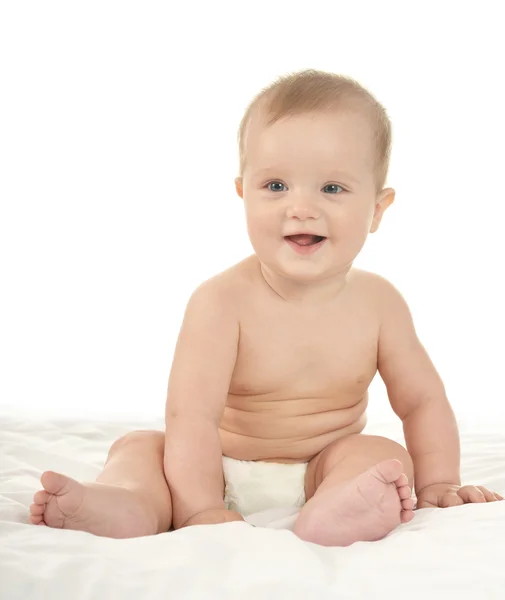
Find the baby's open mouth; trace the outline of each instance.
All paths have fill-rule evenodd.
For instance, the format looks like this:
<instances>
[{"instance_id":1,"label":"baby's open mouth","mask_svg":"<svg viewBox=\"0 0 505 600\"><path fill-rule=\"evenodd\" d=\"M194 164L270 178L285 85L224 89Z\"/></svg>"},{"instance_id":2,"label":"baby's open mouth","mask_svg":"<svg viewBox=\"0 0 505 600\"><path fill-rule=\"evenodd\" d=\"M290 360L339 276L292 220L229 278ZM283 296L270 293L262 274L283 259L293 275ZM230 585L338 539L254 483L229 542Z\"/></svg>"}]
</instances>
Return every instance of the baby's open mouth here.
<instances>
[{"instance_id":1,"label":"baby's open mouth","mask_svg":"<svg viewBox=\"0 0 505 600\"><path fill-rule=\"evenodd\" d=\"M324 236L320 236L308 234L296 234L298 235L286 236L285 238L300 246L310 246L318 243L326 239Z\"/></svg>"}]
</instances>

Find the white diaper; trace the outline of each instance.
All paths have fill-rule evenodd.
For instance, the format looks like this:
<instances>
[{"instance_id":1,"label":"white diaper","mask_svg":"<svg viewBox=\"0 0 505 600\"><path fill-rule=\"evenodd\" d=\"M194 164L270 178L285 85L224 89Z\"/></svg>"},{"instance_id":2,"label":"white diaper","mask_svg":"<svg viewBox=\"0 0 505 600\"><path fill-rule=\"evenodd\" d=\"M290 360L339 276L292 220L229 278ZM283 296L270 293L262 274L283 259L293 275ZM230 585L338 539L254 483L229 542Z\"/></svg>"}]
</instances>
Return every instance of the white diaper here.
<instances>
[{"instance_id":1,"label":"white diaper","mask_svg":"<svg viewBox=\"0 0 505 600\"><path fill-rule=\"evenodd\" d=\"M304 484L307 463L272 463L256 461L242 461L223 456L223 466L225 485L224 501L227 508L236 511L245 516L272 508L283 508L302 507L306 501Z\"/></svg>"}]
</instances>

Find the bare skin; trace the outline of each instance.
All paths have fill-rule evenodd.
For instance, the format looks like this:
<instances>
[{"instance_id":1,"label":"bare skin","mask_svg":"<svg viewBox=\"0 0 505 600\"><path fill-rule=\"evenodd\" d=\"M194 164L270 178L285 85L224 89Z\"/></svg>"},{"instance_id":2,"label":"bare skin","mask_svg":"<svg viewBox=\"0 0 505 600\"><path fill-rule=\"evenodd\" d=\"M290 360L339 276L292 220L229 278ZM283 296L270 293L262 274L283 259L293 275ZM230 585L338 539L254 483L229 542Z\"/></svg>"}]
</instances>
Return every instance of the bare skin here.
<instances>
[{"instance_id":1,"label":"bare skin","mask_svg":"<svg viewBox=\"0 0 505 600\"><path fill-rule=\"evenodd\" d=\"M299 309L280 311L280 302L267 285L260 285L258 261L251 257L224 275L242 290L244 315L241 340L235 371L219 431L223 454L239 459L284 462L310 461L306 480L307 503L295 527L295 533L304 539L313 539L322 544L346 545L354 541L380 539L399 524L413 519L411 492L413 469L407 451L388 440L360 434L366 423L367 389L376 372L376 353L379 311L372 309L367 299L376 296L382 280L364 271L353 270L338 306L342 320L335 319L335 331L328 330L325 314ZM61 475L48 472L41 478L45 489L35 493L31 521L37 524L84 530L112 537L129 537L167 531L171 521L169 492L163 472L164 434L153 432L150 440L148 435L127 438L112 454L103 474L95 484L81 484ZM154 480L166 498L157 511L147 497L139 499L139 489L153 489ZM351 524L351 529L338 527L328 539L328 511L336 522ZM340 454L348 460L348 468L332 469ZM212 514L194 519L193 524L213 522ZM338 365L344 352L349 359L340 371L331 365ZM251 308L255 303L263 307L261 319ZM354 442L341 454L337 443ZM131 459L138 458L139 472L135 475ZM284 356L300 356L299 362L285 361ZM239 516L227 511L227 520L241 520ZM310 389L310 380L321 382L320 387ZM153 465L152 473L143 473L146 464ZM218 510L214 522L224 522ZM127 472L134 483L127 489ZM123 455L115 466L113 456ZM157 439L157 450L148 452ZM289 395L285 381L292 381ZM269 362L263 356L280 357ZM324 363L316 357L327 356ZM143 487L142 476L149 482ZM303 356L315 357L308 362ZM385 459L376 465L377 457Z\"/></svg>"},{"instance_id":2,"label":"bare skin","mask_svg":"<svg viewBox=\"0 0 505 600\"><path fill-rule=\"evenodd\" d=\"M134 432L114 442L112 446L103 472L94 483L82 484L66 476L49 471L44 473L41 478L43 489L35 493L33 503L30 507L30 521L34 524L60 528L80 530L107 537L125 538L149 535L168 530L172 520L170 493L163 472L164 434L154 435L150 432ZM125 469L126 462L130 467Z\"/></svg>"},{"instance_id":3,"label":"bare skin","mask_svg":"<svg viewBox=\"0 0 505 600\"><path fill-rule=\"evenodd\" d=\"M375 191L366 123L347 114L343 120L331 115L292 118L266 129L258 125L248 138L248 168L236 182L238 194L244 198L249 233L255 254L200 286L190 299L176 348L169 382L166 434L134 432L112 447L105 469L96 484L82 484L59 474L45 473L31 509L31 523L82 530L112 537L147 535L185 526L242 520L241 515L224 509L222 455L242 460L308 463L305 485L307 499L293 530L300 538L324 545L349 545L358 540L378 540L414 516L411 494L415 479L418 505L450 506L466 502L489 502L502 498L484 488L460 485L458 436L455 421L440 378L417 337L405 301L393 286L377 275L351 267L369 232L376 232L383 214L395 197L391 189ZM369 386L378 370L386 384L392 407L403 422L408 450L386 438L364 435ZM313 254L300 254L285 236L306 231L327 238Z\"/></svg>"}]
</instances>

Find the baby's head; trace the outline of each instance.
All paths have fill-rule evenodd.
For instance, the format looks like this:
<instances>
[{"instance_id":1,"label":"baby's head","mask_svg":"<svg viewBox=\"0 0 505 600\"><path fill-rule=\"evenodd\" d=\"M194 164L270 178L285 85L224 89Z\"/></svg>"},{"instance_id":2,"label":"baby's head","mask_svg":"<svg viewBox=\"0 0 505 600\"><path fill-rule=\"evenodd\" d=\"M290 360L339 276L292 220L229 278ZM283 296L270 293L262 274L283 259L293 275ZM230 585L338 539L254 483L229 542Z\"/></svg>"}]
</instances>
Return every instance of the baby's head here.
<instances>
[{"instance_id":1,"label":"baby's head","mask_svg":"<svg viewBox=\"0 0 505 600\"><path fill-rule=\"evenodd\" d=\"M394 199L394 190L384 188L388 170L391 146L391 125L385 110L371 94L352 79L327 72L309 70L282 77L263 90L253 99L242 120L239 131L240 175L236 180L237 193L244 199L249 236L254 249L263 266L283 276L305 281L324 278L347 270L363 246L368 234L377 230L383 213ZM324 238L317 246L300 248L295 241L304 244L317 239L287 237L306 232Z\"/></svg>"}]
</instances>

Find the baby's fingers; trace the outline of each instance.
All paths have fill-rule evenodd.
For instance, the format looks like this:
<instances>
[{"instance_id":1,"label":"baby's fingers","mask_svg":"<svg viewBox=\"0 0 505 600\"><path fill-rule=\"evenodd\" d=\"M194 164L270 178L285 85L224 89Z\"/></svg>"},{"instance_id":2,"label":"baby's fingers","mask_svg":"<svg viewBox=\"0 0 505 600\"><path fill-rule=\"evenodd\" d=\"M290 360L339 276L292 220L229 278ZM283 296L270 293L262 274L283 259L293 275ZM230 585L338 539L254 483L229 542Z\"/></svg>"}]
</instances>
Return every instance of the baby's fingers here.
<instances>
[{"instance_id":1,"label":"baby's fingers","mask_svg":"<svg viewBox=\"0 0 505 600\"><path fill-rule=\"evenodd\" d=\"M459 489L458 494L462 499L466 503L483 503L487 501L482 491L475 486L471 485L467 485L469 486L464 486Z\"/></svg>"},{"instance_id":2,"label":"baby's fingers","mask_svg":"<svg viewBox=\"0 0 505 600\"><path fill-rule=\"evenodd\" d=\"M486 501L489 502L493 502L499 500L498 495L486 489L485 487L481 486L476 486L482 493L484 496Z\"/></svg>"}]
</instances>

